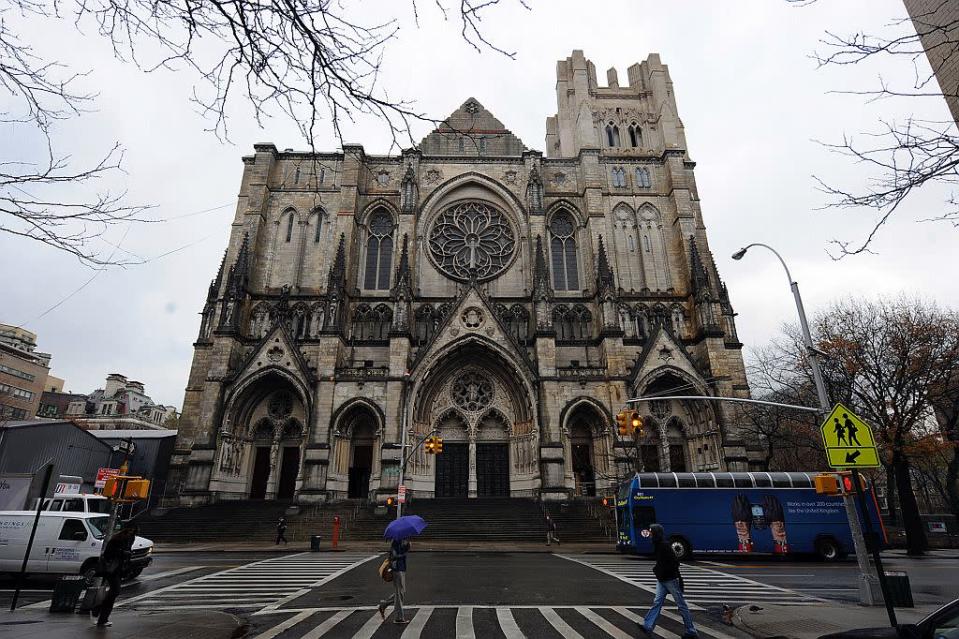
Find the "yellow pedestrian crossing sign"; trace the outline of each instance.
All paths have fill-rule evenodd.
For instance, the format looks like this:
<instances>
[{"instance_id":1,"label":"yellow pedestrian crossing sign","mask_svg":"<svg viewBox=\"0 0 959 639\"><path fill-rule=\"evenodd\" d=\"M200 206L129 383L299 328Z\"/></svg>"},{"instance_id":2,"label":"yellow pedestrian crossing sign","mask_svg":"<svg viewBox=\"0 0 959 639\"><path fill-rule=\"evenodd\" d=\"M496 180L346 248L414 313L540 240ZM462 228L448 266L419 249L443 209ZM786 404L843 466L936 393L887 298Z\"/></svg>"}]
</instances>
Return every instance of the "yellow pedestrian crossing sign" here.
<instances>
[{"instance_id":1,"label":"yellow pedestrian crossing sign","mask_svg":"<svg viewBox=\"0 0 959 639\"><path fill-rule=\"evenodd\" d=\"M859 416L838 402L821 425L821 432L829 466L833 468L872 468L880 466L879 458L871 428Z\"/></svg>"}]
</instances>

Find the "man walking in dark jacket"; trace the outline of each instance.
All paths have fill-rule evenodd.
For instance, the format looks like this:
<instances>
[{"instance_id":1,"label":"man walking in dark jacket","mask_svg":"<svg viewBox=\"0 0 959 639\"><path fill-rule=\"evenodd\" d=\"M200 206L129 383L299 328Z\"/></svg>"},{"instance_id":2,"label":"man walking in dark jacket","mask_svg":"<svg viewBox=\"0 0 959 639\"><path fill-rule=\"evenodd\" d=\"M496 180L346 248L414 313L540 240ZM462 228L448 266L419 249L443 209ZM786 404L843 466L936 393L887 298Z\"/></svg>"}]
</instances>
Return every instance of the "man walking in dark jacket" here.
<instances>
[{"instance_id":1,"label":"man walking in dark jacket","mask_svg":"<svg viewBox=\"0 0 959 639\"><path fill-rule=\"evenodd\" d=\"M651 637L654 630L667 594L672 596L682 616L685 628L683 639L690 639L699 636L694 626L691 614L683 596L679 562L669 543L665 539L665 533L663 527L658 524L652 524L649 529L652 537L655 561L654 571L657 581L657 589L652 607L646 615L641 628Z\"/></svg>"},{"instance_id":2,"label":"man walking in dark jacket","mask_svg":"<svg viewBox=\"0 0 959 639\"><path fill-rule=\"evenodd\" d=\"M135 525L129 524L125 528L112 535L104 548L98 567L97 574L103 578L107 584L106 594L102 602L91 610L91 614L97 618L96 624L99 628L113 625L108 619L121 588L121 578L131 556L132 547L136 537Z\"/></svg>"},{"instance_id":3,"label":"man walking in dark jacket","mask_svg":"<svg viewBox=\"0 0 959 639\"><path fill-rule=\"evenodd\" d=\"M281 541L285 544L288 544L285 534L287 528L287 524L285 518L281 517L278 522L276 527L277 533L275 545L279 545Z\"/></svg>"}]
</instances>

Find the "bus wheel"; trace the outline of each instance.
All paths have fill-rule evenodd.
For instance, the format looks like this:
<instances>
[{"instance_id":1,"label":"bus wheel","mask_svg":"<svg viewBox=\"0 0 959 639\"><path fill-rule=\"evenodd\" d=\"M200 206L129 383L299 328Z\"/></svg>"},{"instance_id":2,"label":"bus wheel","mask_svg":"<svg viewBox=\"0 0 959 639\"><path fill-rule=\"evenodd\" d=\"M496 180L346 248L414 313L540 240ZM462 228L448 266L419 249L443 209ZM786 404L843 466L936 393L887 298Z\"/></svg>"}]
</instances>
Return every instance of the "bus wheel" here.
<instances>
[{"instance_id":1,"label":"bus wheel","mask_svg":"<svg viewBox=\"0 0 959 639\"><path fill-rule=\"evenodd\" d=\"M833 538L820 538L816 543L816 552L822 560L829 562L837 561L840 558L842 553L838 544Z\"/></svg>"},{"instance_id":2,"label":"bus wheel","mask_svg":"<svg viewBox=\"0 0 959 639\"><path fill-rule=\"evenodd\" d=\"M679 560L686 560L690 558L692 554L692 550L691 546L687 540L681 537L672 537L669 541L671 549Z\"/></svg>"}]
</instances>

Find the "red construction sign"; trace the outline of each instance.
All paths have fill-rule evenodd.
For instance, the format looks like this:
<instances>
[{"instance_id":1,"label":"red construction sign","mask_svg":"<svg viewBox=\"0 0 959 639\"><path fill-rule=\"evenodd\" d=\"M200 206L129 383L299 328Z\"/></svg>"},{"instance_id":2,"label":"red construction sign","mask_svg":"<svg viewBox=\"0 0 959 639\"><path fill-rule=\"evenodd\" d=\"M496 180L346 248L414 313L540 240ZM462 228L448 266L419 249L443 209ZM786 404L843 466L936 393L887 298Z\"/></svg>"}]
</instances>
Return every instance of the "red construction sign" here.
<instances>
[{"instance_id":1,"label":"red construction sign","mask_svg":"<svg viewBox=\"0 0 959 639\"><path fill-rule=\"evenodd\" d=\"M119 469L113 468L106 468L102 467L98 469L95 484L95 488L102 489L105 485L108 478L119 475Z\"/></svg>"}]
</instances>

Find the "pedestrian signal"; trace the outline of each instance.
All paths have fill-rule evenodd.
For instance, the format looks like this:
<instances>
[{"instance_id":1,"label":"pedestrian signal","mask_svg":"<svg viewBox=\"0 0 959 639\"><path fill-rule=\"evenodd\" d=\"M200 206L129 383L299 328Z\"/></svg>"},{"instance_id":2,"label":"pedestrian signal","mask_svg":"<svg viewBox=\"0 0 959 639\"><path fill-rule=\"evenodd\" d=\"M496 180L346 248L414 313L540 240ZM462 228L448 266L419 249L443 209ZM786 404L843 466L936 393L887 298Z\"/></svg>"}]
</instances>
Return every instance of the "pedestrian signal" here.
<instances>
[{"instance_id":1,"label":"pedestrian signal","mask_svg":"<svg viewBox=\"0 0 959 639\"><path fill-rule=\"evenodd\" d=\"M386 502L386 506L388 507L392 507L394 501L392 497L387 497Z\"/></svg>"},{"instance_id":2,"label":"pedestrian signal","mask_svg":"<svg viewBox=\"0 0 959 639\"><path fill-rule=\"evenodd\" d=\"M434 454L441 454L443 451L443 439L440 437L434 437Z\"/></svg>"},{"instance_id":3,"label":"pedestrian signal","mask_svg":"<svg viewBox=\"0 0 959 639\"><path fill-rule=\"evenodd\" d=\"M844 472L840 473L841 493L851 495L856 493L855 484L851 472ZM859 478L860 487L864 490L866 490L866 481L864 477L860 475Z\"/></svg>"},{"instance_id":4,"label":"pedestrian signal","mask_svg":"<svg viewBox=\"0 0 959 639\"><path fill-rule=\"evenodd\" d=\"M435 437L431 436L425 440L424 447L426 454L435 454Z\"/></svg>"},{"instance_id":5,"label":"pedestrian signal","mask_svg":"<svg viewBox=\"0 0 959 639\"><path fill-rule=\"evenodd\" d=\"M819 494L830 495L834 495L839 493L839 483L835 475L829 474L818 474L814 479L816 492Z\"/></svg>"},{"instance_id":6,"label":"pedestrian signal","mask_svg":"<svg viewBox=\"0 0 959 639\"><path fill-rule=\"evenodd\" d=\"M640 434L643 429L643 422L638 412L632 411L629 414L629 425L631 429L634 434Z\"/></svg>"},{"instance_id":7,"label":"pedestrian signal","mask_svg":"<svg viewBox=\"0 0 959 639\"><path fill-rule=\"evenodd\" d=\"M629 431L629 426L628 422L629 418L627 411L624 410L617 413L616 418L617 426L620 436L626 436Z\"/></svg>"},{"instance_id":8,"label":"pedestrian signal","mask_svg":"<svg viewBox=\"0 0 959 639\"><path fill-rule=\"evenodd\" d=\"M145 499L149 497L150 487L150 481L143 479L132 479L127 481L123 491L123 499Z\"/></svg>"}]
</instances>

